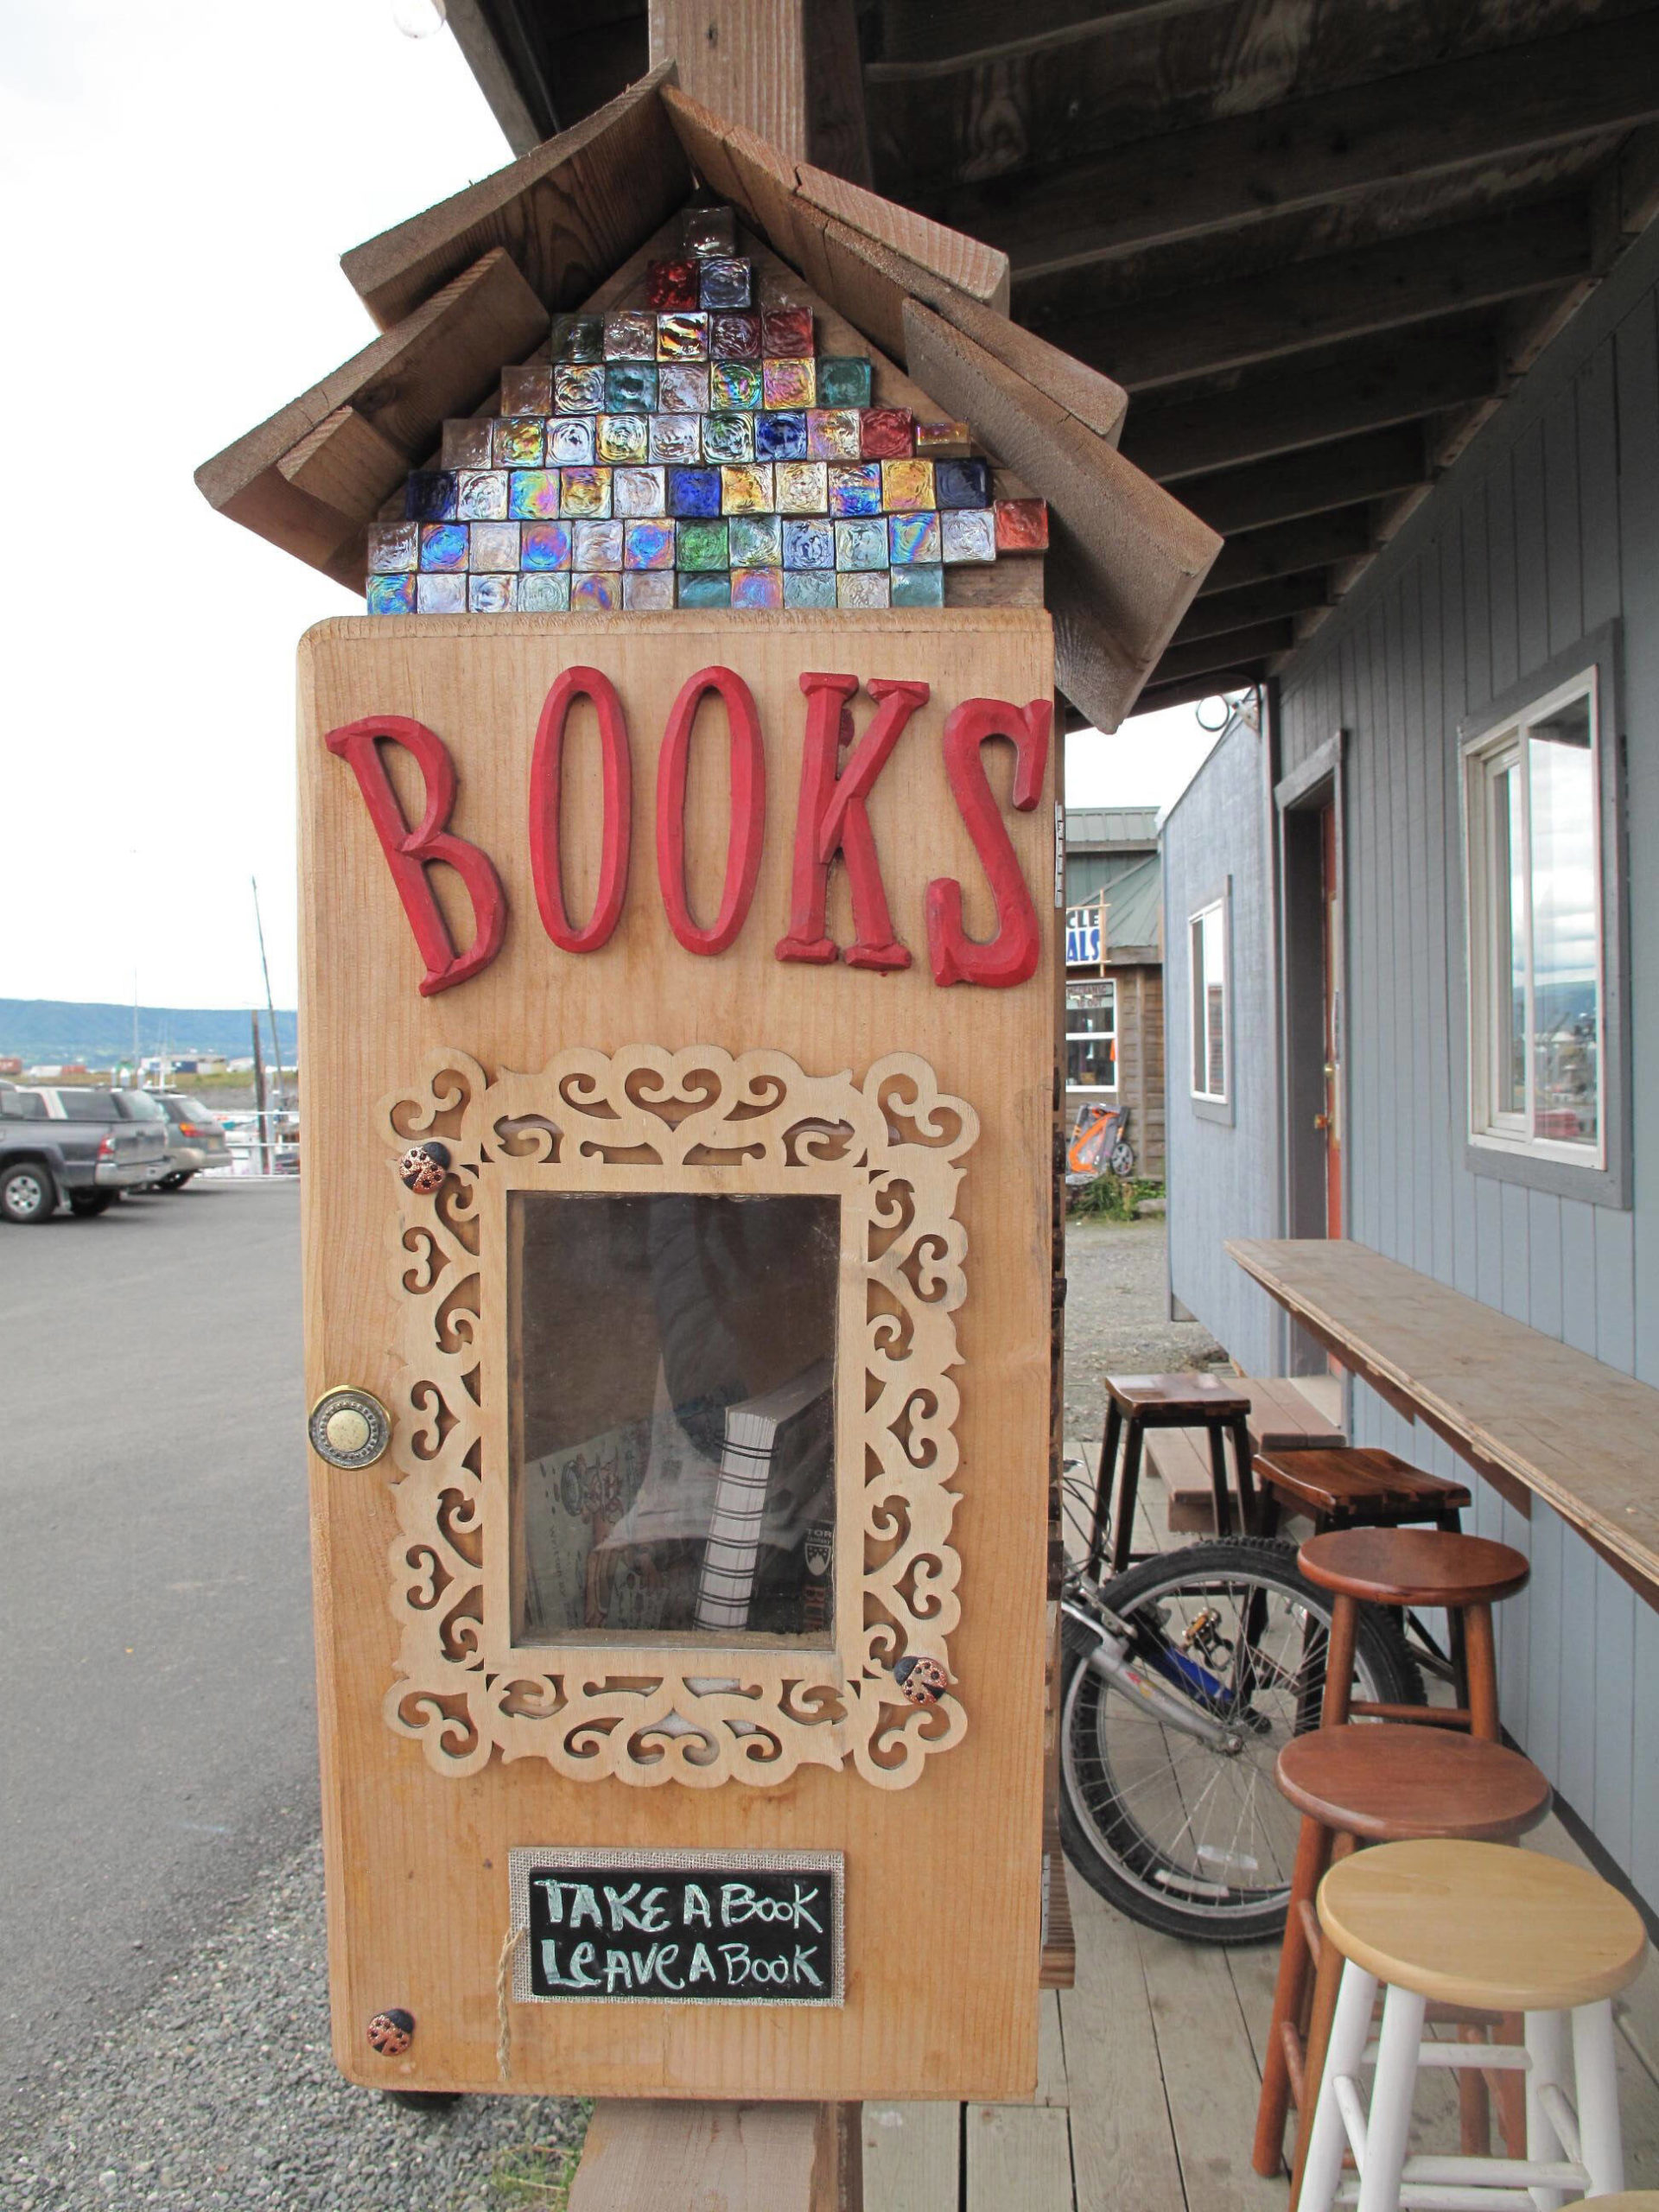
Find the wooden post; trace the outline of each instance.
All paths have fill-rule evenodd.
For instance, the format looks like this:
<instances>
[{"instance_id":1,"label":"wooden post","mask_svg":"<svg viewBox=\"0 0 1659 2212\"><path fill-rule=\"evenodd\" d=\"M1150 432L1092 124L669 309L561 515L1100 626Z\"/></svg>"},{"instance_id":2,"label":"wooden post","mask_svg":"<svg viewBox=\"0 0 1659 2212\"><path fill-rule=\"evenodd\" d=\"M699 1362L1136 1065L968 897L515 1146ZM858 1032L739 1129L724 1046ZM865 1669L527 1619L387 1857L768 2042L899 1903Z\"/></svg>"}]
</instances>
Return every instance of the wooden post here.
<instances>
[{"instance_id":1,"label":"wooden post","mask_svg":"<svg viewBox=\"0 0 1659 2212\"><path fill-rule=\"evenodd\" d=\"M718 2205L721 2212L862 2212L861 2107L857 2105L788 2103L741 2104L603 2101L594 2109L569 2199L569 2212L633 2212L647 2203L668 2212Z\"/></svg>"},{"instance_id":2,"label":"wooden post","mask_svg":"<svg viewBox=\"0 0 1659 2212\"><path fill-rule=\"evenodd\" d=\"M791 160L803 161L866 188L873 183L854 0L649 0L650 66L676 60L681 89L718 115L755 133Z\"/></svg>"},{"instance_id":3,"label":"wooden post","mask_svg":"<svg viewBox=\"0 0 1659 2212\"><path fill-rule=\"evenodd\" d=\"M256 1110L256 1134L261 1173L268 1175L272 1172L272 1159L266 1115L266 1089L257 1012L251 1014Z\"/></svg>"}]
</instances>

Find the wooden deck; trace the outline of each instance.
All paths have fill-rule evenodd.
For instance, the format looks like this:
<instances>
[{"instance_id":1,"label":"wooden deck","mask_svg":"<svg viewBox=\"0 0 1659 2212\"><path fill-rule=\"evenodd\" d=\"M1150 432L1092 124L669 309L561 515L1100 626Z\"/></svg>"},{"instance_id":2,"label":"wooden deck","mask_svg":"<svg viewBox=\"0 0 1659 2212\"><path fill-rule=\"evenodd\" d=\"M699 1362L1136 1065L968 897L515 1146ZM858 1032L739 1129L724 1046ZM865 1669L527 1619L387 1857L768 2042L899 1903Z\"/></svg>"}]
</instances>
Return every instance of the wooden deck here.
<instances>
[{"instance_id":1,"label":"wooden deck","mask_svg":"<svg viewBox=\"0 0 1659 2212\"><path fill-rule=\"evenodd\" d=\"M865 2105L865 2212L1286 2212L1288 2183L1255 2176L1249 2158L1277 1955L1275 1946L1217 1950L1152 1934L1118 1915L1073 1872L1067 1875L1077 1944L1077 1986L1042 1996L1039 2085L1031 2106ZM1629 2188L1659 2189L1659 1974L1649 1967L1619 2007L1622 2100ZM1415 2148L1458 2146L1452 2083L1441 2074L1420 2078ZM1576 1861L1582 1856L1554 1818L1528 1840L1534 1847ZM1168 1543L1157 1484L1145 1485L1152 1513L1140 1523L1140 1540Z\"/></svg>"}]
</instances>

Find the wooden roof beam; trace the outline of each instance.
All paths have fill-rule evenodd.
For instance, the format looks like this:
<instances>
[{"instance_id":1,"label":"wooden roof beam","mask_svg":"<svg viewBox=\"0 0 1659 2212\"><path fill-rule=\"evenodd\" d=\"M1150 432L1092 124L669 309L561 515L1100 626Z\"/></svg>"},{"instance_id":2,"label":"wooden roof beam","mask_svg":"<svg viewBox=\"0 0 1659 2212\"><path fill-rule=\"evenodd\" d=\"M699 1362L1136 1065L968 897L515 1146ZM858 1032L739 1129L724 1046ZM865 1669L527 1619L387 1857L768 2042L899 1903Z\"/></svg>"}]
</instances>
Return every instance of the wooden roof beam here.
<instances>
[{"instance_id":1,"label":"wooden roof beam","mask_svg":"<svg viewBox=\"0 0 1659 2212\"><path fill-rule=\"evenodd\" d=\"M649 0L649 50L652 67L677 62L677 81L690 96L716 113L738 118L790 161L813 162L824 171L864 187L872 181L855 0Z\"/></svg>"},{"instance_id":2,"label":"wooden roof beam","mask_svg":"<svg viewBox=\"0 0 1659 2212\"><path fill-rule=\"evenodd\" d=\"M1332 602L1332 581L1328 569L1312 569L1197 599L1172 636L1171 646L1179 646L1270 620L1290 620Z\"/></svg>"},{"instance_id":3,"label":"wooden roof beam","mask_svg":"<svg viewBox=\"0 0 1659 2212\"><path fill-rule=\"evenodd\" d=\"M1383 498L1428 481L1429 472L1421 427L1412 423L1183 481L1181 499L1198 515L1224 537Z\"/></svg>"},{"instance_id":4,"label":"wooden roof beam","mask_svg":"<svg viewBox=\"0 0 1659 2212\"><path fill-rule=\"evenodd\" d=\"M1244 690L1250 685L1265 683L1268 671L1267 663L1257 661L1231 671L1206 671L1182 679L1148 683L1137 703L1135 714L1141 715Z\"/></svg>"},{"instance_id":5,"label":"wooden roof beam","mask_svg":"<svg viewBox=\"0 0 1659 2212\"><path fill-rule=\"evenodd\" d=\"M1007 251L1020 278L1243 225L1296 207L1311 207L1398 182L1622 130L1659 118L1659 12L1649 11L1248 113L1147 137L1049 169L951 189L936 196L931 213Z\"/></svg>"},{"instance_id":6,"label":"wooden roof beam","mask_svg":"<svg viewBox=\"0 0 1659 2212\"><path fill-rule=\"evenodd\" d=\"M1199 599L1310 569L1368 558L1377 545L1370 505L1358 505L1230 537L1200 588Z\"/></svg>"},{"instance_id":7,"label":"wooden roof beam","mask_svg":"<svg viewBox=\"0 0 1659 2212\"><path fill-rule=\"evenodd\" d=\"M1148 680L1148 688L1198 677L1214 677L1210 689L1224 688L1218 680L1230 671L1264 663L1271 656L1291 650L1296 635L1290 618L1254 624L1244 628L1171 646L1162 656Z\"/></svg>"}]
</instances>

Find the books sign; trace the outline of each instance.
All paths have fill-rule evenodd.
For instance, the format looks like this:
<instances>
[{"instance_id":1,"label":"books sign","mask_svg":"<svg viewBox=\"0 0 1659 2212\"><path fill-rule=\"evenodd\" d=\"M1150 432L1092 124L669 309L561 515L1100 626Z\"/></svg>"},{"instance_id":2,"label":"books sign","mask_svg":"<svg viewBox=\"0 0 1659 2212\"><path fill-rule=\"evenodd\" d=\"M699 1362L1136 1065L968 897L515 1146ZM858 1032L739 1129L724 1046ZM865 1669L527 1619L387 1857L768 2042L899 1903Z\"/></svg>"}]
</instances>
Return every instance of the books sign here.
<instances>
[{"instance_id":1,"label":"books sign","mask_svg":"<svg viewBox=\"0 0 1659 2212\"><path fill-rule=\"evenodd\" d=\"M839 1853L524 1849L509 1854L513 1929L524 1933L515 1948L513 1995L518 2001L840 2005L844 1995L843 1861Z\"/></svg>"}]
</instances>

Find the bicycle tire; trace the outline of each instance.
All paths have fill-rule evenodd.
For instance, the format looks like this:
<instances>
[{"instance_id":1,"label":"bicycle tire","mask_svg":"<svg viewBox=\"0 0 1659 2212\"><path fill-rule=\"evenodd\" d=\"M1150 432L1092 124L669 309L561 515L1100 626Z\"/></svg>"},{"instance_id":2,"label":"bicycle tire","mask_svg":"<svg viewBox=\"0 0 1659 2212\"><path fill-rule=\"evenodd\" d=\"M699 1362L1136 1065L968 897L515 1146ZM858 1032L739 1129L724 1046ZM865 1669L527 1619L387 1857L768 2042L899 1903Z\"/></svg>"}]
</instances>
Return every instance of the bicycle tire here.
<instances>
[{"instance_id":1,"label":"bicycle tire","mask_svg":"<svg viewBox=\"0 0 1659 2212\"><path fill-rule=\"evenodd\" d=\"M1294 1727L1276 1726L1253 1686L1243 1707L1255 1741L1225 1754L1156 1724L1084 1665L1097 1640L1068 1614L1064 1622L1061 1690L1060 1829L1071 1866L1107 1901L1143 1926L1219 1947L1265 1941L1283 1932L1298 1817L1276 1792L1271 1765L1287 1736L1317 1723L1323 1681L1290 1675L1262 1642L1261 1670L1278 1676L1274 1695L1294 1694ZM1274 1592L1286 1604L1285 1628L1300 1627L1306 1654L1330 1618L1330 1599L1299 1573L1293 1545L1265 1538L1225 1538L1200 1542L1140 1562L1101 1587L1103 1604L1165 1649L1169 1667L1203 1674L1183 1643L1179 1656L1151 1607L1185 1606L1189 1623L1216 1609L1217 1596L1240 1589ZM1356 1656L1358 1695L1398 1705L1424 1702L1423 1683L1395 1618L1369 1606L1360 1611ZM1195 1815L1224 1778L1240 1805L1227 1848L1205 1845ZM1173 1790L1173 1813L1189 1807L1173 1840L1153 1832L1144 1807ZM1145 1774L1129 1781L1137 1752ZM1113 1742L1119 1747L1120 1773L1112 1772ZM1254 1681L1255 1659L1243 1662Z\"/></svg>"}]
</instances>

